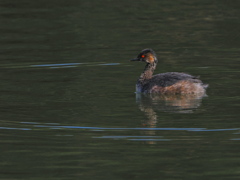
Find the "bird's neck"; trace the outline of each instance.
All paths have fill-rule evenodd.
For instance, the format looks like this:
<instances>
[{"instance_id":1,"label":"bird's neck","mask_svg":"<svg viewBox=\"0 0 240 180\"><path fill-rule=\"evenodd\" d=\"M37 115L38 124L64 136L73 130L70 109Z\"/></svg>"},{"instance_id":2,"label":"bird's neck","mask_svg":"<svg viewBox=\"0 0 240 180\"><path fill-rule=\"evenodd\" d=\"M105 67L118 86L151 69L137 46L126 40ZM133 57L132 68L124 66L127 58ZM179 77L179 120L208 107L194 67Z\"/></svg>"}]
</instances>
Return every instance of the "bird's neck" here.
<instances>
[{"instance_id":1,"label":"bird's neck","mask_svg":"<svg viewBox=\"0 0 240 180\"><path fill-rule=\"evenodd\" d=\"M155 62L153 63L147 63L145 67L143 72L142 73L139 78L139 81L143 82L144 80L148 80L152 78L154 70L155 70L157 63Z\"/></svg>"}]
</instances>

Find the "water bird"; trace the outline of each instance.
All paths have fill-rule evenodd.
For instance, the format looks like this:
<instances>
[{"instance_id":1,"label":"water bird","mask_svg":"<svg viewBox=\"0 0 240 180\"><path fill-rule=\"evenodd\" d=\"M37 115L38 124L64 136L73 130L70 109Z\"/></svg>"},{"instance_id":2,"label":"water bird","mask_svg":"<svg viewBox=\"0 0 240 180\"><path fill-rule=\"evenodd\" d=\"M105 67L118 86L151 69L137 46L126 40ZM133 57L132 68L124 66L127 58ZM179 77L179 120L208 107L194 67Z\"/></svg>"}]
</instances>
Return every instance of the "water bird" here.
<instances>
[{"instance_id":1,"label":"water bird","mask_svg":"<svg viewBox=\"0 0 240 180\"><path fill-rule=\"evenodd\" d=\"M162 73L155 75L153 75L153 73L156 68L158 62L156 54L151 48L143 49L138 55L137 58L132 59L131 61L139 61L147 63L136 84L136 92L139 93L150 94L173 95L186 95L191 94L204 95L208 86L208 84L203 84L203 82L197 77L189 74L177 72L170 72Z\"/></svg>"}]
</instances>

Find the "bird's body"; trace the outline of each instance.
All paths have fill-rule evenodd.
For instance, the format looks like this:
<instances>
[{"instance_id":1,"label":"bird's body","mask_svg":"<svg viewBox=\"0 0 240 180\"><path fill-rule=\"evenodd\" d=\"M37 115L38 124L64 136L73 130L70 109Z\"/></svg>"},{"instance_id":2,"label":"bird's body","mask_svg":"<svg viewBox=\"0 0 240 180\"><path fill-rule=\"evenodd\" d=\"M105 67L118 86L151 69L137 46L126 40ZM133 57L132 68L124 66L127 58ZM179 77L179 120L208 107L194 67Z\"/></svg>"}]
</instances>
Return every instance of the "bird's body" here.
<instances>
[{"instance_id":1,"label":"bird's body","mask_svg":"<svg viewBox=\"0 0 240 180\"><path fill-rule=\"evenodd\" d=\"M177 94L204 94L206 89L208 85L203 84L201 80L194 76L184 73L174 72L160 73L162 74L153 75L153 73L156 67L158 61L155 52L151 49L145 49L138 55L139 56L131 61L142 61L147 63L143 72L140 76L137 82L136 87L136 91L139 93L155 93L171 95L172 94L176 95Z\"/></svg>"}]
</instances>

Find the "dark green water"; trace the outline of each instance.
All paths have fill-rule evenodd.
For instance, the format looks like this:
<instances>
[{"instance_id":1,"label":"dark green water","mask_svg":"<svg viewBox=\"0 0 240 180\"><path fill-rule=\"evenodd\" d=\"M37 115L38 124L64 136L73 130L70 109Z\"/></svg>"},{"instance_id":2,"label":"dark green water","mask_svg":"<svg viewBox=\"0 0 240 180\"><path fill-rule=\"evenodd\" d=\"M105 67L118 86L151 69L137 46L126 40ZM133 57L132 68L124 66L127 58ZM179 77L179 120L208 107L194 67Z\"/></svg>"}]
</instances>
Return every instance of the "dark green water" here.
<instances>
[{"instance_id":1,"label":"dark green water","mask_svg":"<svg viewBox=\"0 0 240 180\"><path fill-rule=\"evenodd\" d=\"M87 1L75 0L63 1L14 0L0 2L0 149L0 179L12 180L21 179L37 180L44 179L51 180L88 179L129 179L204 180L240 180L240 155L239 101L240 17L240 2L231 0L208 1L204 0L189 1L185 0L175 1L118 1L97 0ZM141 50L148 47L155 49L159 58L159 64L155 73L175 71L199 75L204 82L209 84L206 97L202 99L188 99L148 97L135 97L135 83L145 64L130 62Z\"/></svg>"}]
</instances>

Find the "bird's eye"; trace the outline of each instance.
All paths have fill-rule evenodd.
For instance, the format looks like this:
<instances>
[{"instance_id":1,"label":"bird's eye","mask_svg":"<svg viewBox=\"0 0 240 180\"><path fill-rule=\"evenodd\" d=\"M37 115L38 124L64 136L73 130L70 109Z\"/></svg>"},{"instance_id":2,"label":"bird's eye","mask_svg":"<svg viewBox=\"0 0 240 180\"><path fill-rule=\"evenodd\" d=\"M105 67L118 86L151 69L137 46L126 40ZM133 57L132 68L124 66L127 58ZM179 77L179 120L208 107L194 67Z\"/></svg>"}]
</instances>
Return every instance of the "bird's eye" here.
<instances>
[{"instance_id":1,"label":"bird's eye","mask_svg":"<svg viewBox=\"0 0 240 180\"><path fill-rule=\"evenodd\" d=\"M142 59L143 58L147 57L145 55L141 55Z\"/></svg>"}]
</instances>

